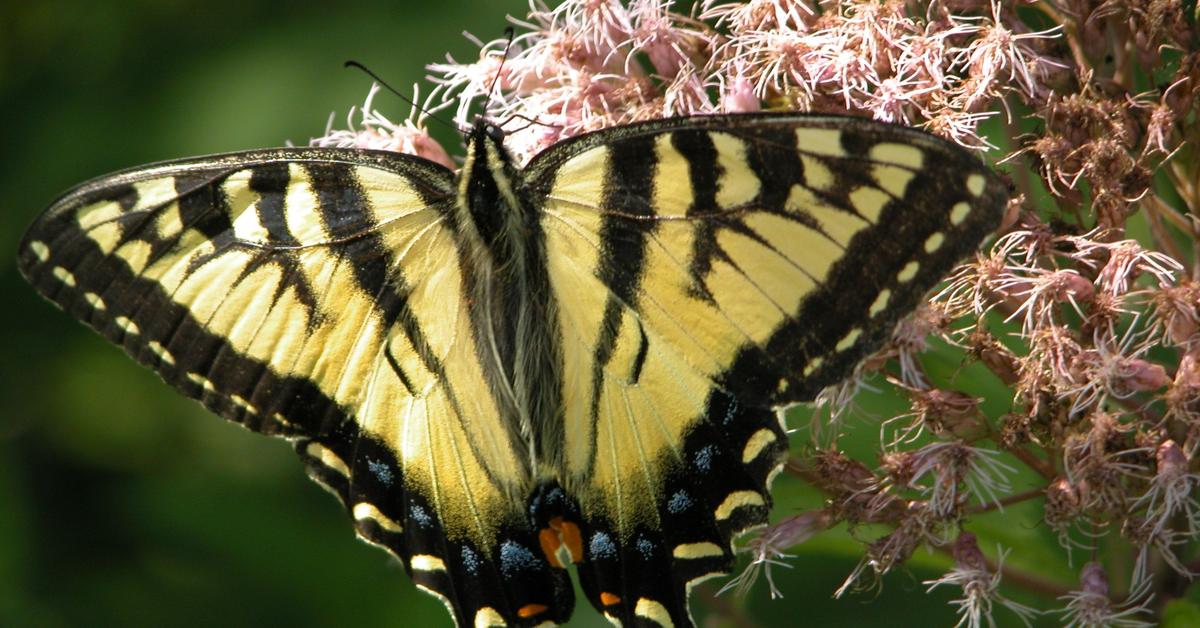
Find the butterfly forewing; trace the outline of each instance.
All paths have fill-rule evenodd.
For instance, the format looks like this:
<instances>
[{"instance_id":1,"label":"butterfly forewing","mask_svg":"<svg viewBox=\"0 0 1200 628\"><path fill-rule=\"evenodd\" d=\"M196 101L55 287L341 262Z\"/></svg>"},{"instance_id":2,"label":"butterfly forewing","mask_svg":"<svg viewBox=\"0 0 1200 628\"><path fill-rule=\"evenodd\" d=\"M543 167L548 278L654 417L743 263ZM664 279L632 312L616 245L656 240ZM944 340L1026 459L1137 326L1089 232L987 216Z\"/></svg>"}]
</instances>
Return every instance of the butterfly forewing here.
<instances>
[{"instance_id":1,"label":"butterfly forewing","mask_svg":"<svg viewBox=\"0 0 1200 628\"><path fill-rule=\"evenodd\" d=\"M552 149L530 165L530 189L543 198L548 245L570 258L549 263L572 267L609 289L593 295L586 311L599 323L610 297L634 310L644 329L650 329L704 377L737 394L741 401L761 405L783 405L811 399L822 387L840 380L855 363L883 342L896 320L997 224L1007 194L999 180L965 150L918 131L851 118L806 116L742 115L655 122L590 135Z\"/></svg>"}]
</instances>

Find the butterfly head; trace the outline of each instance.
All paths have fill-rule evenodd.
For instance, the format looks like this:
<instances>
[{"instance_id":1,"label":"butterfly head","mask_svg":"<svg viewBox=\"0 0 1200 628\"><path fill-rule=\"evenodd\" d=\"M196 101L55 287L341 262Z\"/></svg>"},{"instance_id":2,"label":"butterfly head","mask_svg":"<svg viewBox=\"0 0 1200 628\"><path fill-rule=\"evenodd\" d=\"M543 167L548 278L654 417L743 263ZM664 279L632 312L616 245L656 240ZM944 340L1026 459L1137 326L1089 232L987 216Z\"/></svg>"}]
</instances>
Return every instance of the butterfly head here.
<instances>
[{"instance_id":1,"label":"butterfly head","mask_svg":"<svg viewBox=\"0 0 1200 628\"><path fill-rule=\"evenodd\" d=\"M501 200L507 207L517 207L519 204L513 193L514 183L521 178L512 157L504 145L506 133L499 125L479 115L475 120L465 139L466 153L459 175L460 197L462 208L470 210L472 221L476 223L479 231L487 240L505 230L495 225L487 226L496 218L496 201Z\"/></svg>"},{"instance_id":2,"label":"butterfly head","mask_svg":"<svg viewBox=\"0 0 1200 628\"><path fill-rule=\"evenodd\" d=\"M509 166L513 163L512 158L504 145L504 141L508 133L498 124L482 115L478 115L466 137L468 161L476 165L488 164L492 168Z\"/></svg>"},{"instance_id":3,"label":"butterfly head","mask_svg":"<svg viewBox=\"0 0 1200 628\"><path fill-rule=\"evenodd\" d=\"M499 144L503 144L503 141L507 134L501 127L484 116L481 115L477 117L474 127L477 131L481 132L493 141Z\"/></svg>"}]
</instances>

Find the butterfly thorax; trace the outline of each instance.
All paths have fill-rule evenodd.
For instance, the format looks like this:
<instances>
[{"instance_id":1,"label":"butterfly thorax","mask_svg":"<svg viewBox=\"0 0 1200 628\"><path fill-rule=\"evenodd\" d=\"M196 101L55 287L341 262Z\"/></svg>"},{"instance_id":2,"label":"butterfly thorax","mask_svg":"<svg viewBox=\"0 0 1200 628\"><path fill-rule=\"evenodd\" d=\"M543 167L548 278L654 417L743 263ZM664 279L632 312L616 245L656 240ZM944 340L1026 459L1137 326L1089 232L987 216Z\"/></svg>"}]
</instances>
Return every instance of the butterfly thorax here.
<instances>
[{"instance_id":1,"label":"butterfly thorax","mask_svg":"<svg viewBox=\"0 0 1200 628\"><path fill-rule=\"evenodd\" d=\"M554 304L545 267L545 247L535 210L519 188L519 172L502 143L503 135L498 128L483 120L476 123L467 139L467 155L460 174L455 216L455 231L471 318L478 342L476 348L514 450L529 462L532 474L543 474L554 465L562 429L557 334L553 332Z\"/></svg>"}]
</instances>

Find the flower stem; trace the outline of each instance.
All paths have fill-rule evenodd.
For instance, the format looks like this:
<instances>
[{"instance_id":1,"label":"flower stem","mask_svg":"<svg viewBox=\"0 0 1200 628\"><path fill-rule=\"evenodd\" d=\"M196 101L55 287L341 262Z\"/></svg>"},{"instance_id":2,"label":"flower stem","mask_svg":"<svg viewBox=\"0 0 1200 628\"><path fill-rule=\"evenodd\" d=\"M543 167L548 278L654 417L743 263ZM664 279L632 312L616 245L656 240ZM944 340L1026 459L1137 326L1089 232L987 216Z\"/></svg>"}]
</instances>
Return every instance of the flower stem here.
<instances>
[{"instance_id":1,"label":"flower stem","mask_svg":"<svg viewBox=\"0 0 1200 628\"><path fill-rule=\"evenodd\" d=\"M1045 493L1045 486L1008 496L996 501L979 504L968 509L966 514L979 514L989 512L1003 507L1033 499L1043 497Z\"/></svg>"},{"instance_id":2,"label":"flower stem","mask_svg":"<svg viewBox=\"0 0 1200 628\"><path fill-rule=\"evenodd\" d=\"M1022 447L1012 447L1005 450L1011 454L1047 480L1053 480L1058 474L1051 463L1040 458L1036 455Z\"/></svg>"},{"instance_id":3,"label":"flower stem","mask_svg":"<svg viewBox=\"0 0 1200 628\"><path fill-rule=\"evenodd\" d=\"M1002 582L1015 586L1048 598L1056 598L1066 595L1071 592L1071 586L1044 577L1004 563L998 569L996 562L985 556L983 558L989 571L993 573L999 570ZM937 546L933 549L941 553L952 556L952 547L948 544Z\"/></svg>"},{"instance_id":4,"label":"flower stem","mask_svg":"<svg viewBox=\"0 0 1200 628\"><path fill-rule=\"evenodd\" d=\"M1005 564L1001 566L999 570L1002 575L1002 581L1029 591L1050 597L1058 598L1069 594L1072 590L1071 586ZM995 570L995 563L985 557L990 569Z\"/></svg>"}]
</instances>

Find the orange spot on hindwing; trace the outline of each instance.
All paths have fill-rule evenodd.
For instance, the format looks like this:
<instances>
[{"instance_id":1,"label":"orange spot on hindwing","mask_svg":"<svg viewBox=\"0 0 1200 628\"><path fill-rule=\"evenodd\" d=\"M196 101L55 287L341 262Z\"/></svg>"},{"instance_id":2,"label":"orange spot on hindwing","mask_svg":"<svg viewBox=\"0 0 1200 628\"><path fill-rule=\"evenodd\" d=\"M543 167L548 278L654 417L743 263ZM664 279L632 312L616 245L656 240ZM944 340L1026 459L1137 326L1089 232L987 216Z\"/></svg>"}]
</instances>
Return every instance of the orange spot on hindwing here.
<instances>
[{"instance_id":1,"label":"orange spot on hindwing","mask_svg":"<svg viewBox=\"0 0 1200 628\"><path fill-rule=\"evenodd\" d=\"M565 568L562 550L566 550L565 555L572 562L579 562L583 556L583 545L581 531L577 525L568 521L564 521L562 517L555 517L549 521L549 527L541 529L538 536L541 548L548 562L555 568Z\"/></svg>"},{"instance_id":2,"label":"orange spot on hindwing","mask_svg":"<svg viewBox=\"0 0 1200 628\"><path fill-rule=\"evenodd\" d=\"M533 603L534 604L528 604L518 609L517 613L520 618L529 618L545 612L549 608L546 605Z\"/></svg>"},{"instance_id":3,"label":"orange spot on hindwing","mask_svg":"<svg viewBox=\"0 0 1200 628\"><path fill-rule=\"evenodd\" d=\"M582 535L580 529L576 524L557 518L551 522L552 526L558 521L559 535L563 544L567 549L570 555L572 562L578 562L582 560L583 556L583 548Z\"/></svg>"},{"instance_id":4,"label":"orange spot on hindwing","mask_svg":"<svg viewBox=\"0 0 1200 628\"><path fill-rule=\"evenodd\" d=\"M561 540L557 532L551 528L543 528L538 534L539 543L545 557L552 567L562 569L564 566L558 556L558 551L562 546Z\"/></svg>"},{"instance_id":5,"label":"orange spot on hindwing","mask_svg":"<svg viewBox=\"0 0 1200 628\"><path fill-rule=\"evenodd\" d=\"M601 592L600 597L601 603L605 606L612 606L620 603L621 599L618 595L608 592Z\"/></svg>"}]
</instances>

